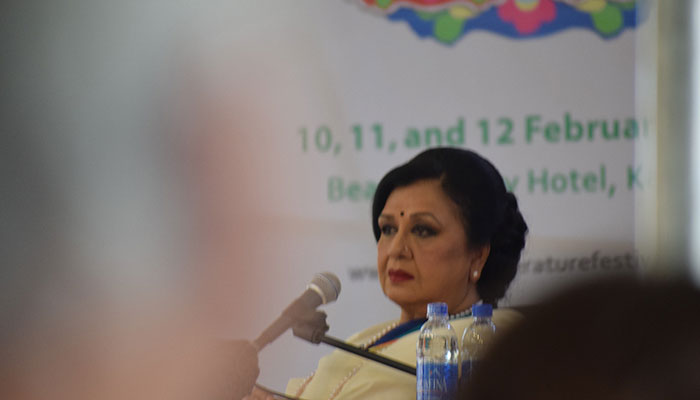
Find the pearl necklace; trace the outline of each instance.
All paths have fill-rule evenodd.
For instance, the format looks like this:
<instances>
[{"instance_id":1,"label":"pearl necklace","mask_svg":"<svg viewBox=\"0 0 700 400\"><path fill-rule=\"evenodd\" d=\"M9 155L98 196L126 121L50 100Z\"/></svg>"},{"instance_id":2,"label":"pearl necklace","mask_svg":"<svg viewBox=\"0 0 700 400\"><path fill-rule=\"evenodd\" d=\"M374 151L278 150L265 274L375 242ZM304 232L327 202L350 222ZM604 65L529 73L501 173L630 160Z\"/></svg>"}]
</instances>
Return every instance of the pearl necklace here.
<instances>
[{"instance_id":1,"label":"pearl necklace","mask_svg":"<svg viewBox=\"0 0 700 400\"><path fill-rule=\"evenodd\" d=\"M451 315L448 318L448 320L453 320L471 316L472 314L471 308L468 309L463 311L459 313Z\"/></svg>"},{"instance_id":2,"label":"pearl necklace","mask_svg":"<svg viewBox=\"0 0 700 400\"><path fill-rule=\"evenodd\" d=\"M358 347L363 348L361 349L366 350L373 345L380 339L390 331L397 327L399 325L399 321L395 321L376 334L369 340ZM448 320L453 320L471 316L471 309L467 309L459 313L448 316Z\"/></svg>"},{"instance_id":3,"label":"pearl necklace","mask_svg":"<svg viewBox=\"0 0 700 400\"><path fill-rule=\"evenodd\" d=\"M395 321L393 322L378 333L373 336L372 337L372 338L367 341L359 346L361 349L366 350L370 347L390 331L397 327L399 325L399 321Z\"/></svg>"}]
</instances>

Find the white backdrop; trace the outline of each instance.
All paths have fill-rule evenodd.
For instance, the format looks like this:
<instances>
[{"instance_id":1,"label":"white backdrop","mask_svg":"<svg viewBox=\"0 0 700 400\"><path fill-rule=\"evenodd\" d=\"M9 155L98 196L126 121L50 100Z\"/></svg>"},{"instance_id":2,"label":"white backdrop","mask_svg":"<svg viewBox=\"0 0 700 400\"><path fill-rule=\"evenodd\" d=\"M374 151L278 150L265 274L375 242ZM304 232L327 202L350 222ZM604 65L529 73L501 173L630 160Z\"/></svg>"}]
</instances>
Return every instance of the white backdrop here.
<instances>
[{"instance_id":1,"label":"white backdrop","mask_svg":"<svg viewBox=\"0 0 700 400\"><path fill-rule=\"evenodd\" d=\"M644 122L634 119L634 28L606 39L588 29L574 28L539 37L515 39L482 30L469 32L451 44L417 36L406 23L390 21L380 13L352 0L341 2L300 0L239 4L236 18L209 21L209 29L225 32L209 54L228 61L210 76L226 77L220 90L236 98L244 128L231 148L231 157L241 160L234 174L255 183L236 193L241 241L231 245L239 251L238 268L266 289L246 291L246 301L229 305L232 310L250 309L246 323L236 320L230 334L252 338L300 293L316 271L331 271L338 275L344 286L338 302L326 307L331 335L343 338L374 323L399 316L397 307L384 297L376 279L376 252L370 221L372 187L390 169L428 147L440 144L472 148L494 162L516 195L531 231L521 268L503 304L527 305L554 288L602 273L634 271L637 261L634 250L634 190L644 190L634 152L635 141L644 140ZM283 390L288 377L308 375L329 347L309 345L288 333L261 352L261 383Z\"/></svg>"}]
</instances>

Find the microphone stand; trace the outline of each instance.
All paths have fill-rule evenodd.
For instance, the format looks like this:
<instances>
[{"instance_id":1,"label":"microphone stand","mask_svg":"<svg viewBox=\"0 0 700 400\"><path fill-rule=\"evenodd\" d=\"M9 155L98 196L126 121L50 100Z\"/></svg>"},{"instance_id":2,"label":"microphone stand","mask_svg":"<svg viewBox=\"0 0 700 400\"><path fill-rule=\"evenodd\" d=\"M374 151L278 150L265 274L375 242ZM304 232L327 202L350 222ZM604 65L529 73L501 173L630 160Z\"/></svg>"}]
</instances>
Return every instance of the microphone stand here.
<instances>
[{"instance_id":1,"label":"microphone stand","mask_svg":"<svg viewBox=\"0 0 700 400\"><path fill-rule=\"evenodd\" d=\"M397 361L349 344L336 338L324 334L329 328L325 321L326 315L320 311L315 311L293 326L293 334L298 337L314 344L324 343L340 349L377 362L416 376L416 368Z\"/></svg>"},{"instance_id":2,"label":"microphone stand","mask_svg":"<svg viewBox=\"0 0 700 400\"><path fill-rule=\"evenodd\" d=\"M412 367L408 365L377 354L349 344L327 335L323 335L321 340L322 342L335 347L372 360L413 375L416 375L416 368Z\"/></svg>"}]
</instances>

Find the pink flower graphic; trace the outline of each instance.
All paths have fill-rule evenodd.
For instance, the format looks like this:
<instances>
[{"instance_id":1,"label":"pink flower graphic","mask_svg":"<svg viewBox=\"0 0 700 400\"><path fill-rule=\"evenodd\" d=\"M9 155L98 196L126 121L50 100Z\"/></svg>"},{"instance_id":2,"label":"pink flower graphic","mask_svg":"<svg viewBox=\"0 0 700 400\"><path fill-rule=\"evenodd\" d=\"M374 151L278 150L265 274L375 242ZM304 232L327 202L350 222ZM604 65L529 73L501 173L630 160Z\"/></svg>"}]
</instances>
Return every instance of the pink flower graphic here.
<instances>
[{"instance_id":1,"label":"pink flower graphic","mask_svg":"<svg viewBox=\"0 0 700 400\"><path fill-rule=\"evenodd\" d=\"M521 34L527 34L535 32L544 22L549 22L554 20L556 13L556 8L552 0L507 0L503 5L498 8L498 14L502 20L513 23L517 31Z\"/></svg>"}]
</instances>

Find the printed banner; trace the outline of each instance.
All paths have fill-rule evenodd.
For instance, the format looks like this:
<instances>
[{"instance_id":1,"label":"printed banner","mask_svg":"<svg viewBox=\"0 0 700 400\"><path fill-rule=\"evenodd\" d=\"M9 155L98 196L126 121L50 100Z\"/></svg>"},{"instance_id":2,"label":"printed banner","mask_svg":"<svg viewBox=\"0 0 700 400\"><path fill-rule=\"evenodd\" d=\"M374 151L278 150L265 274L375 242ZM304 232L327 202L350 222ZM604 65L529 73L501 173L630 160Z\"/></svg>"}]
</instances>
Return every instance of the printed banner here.
<instances>
[{"instance_id":1,"label":"printed banner","mask_svg":"<svg viewBox=\"0 0 700 400\"><path fill-rule=\"evenodd\" d=\"M236 329L253 337L302 291L315 272L332 271L340 277L343 288L337 303L325 306L331 335L343 338L372 324L399 317L399 308L384 297L376 277L376 248L370 222L370 204L377 182L389 170L431 146L453 146L472 149L493 162L518 200L530 229L527 247L514 282L502 305L529 305L554 289L601 274L635 272L639 261L634 249L634 194L648 186L642 178L646 167L634 158L635 144L651 137L648 124L634 115L635 30L641 20L636 17L636 1L574 0L456 0L348 0L339 2L297 1L246 5L243 11L250 22L235 27L246 35L231 53L232 96L238 98L236 116L245 128L230 145L237 176L253 183L235 193L236 203L245 205L239 229L246 237L234 245L246 269L259 280L269 282L267 293L250 293L257 312L248 327ZM282 390L288 378L308 375L329 347L306 344L288 333L262 352L261 382Z\"/></svg>"}]
</instances>

